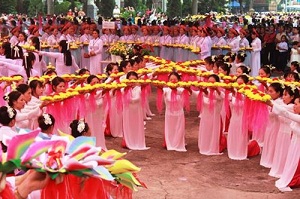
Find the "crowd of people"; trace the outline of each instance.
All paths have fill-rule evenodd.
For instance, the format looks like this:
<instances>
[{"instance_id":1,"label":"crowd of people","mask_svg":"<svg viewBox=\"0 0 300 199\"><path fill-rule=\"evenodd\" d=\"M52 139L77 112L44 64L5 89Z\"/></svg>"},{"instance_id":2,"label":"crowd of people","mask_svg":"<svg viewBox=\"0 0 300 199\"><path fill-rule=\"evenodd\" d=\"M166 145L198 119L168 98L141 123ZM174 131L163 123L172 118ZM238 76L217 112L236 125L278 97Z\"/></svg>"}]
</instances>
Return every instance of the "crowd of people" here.
<instances>
[{"instance_id":1,"label":"crowd of people","mask_svg":"<svg viewBox=\"0 0 300 199\"><path fill-rule=\"evenodd\" d=\"M146 124L154 115L150 108L148 99L151 94L151 85L127 84L123 89L98 89L93 92L83 92L71 103L64 100L55 103L42 99L43 96L55 96L72 89L101 84L120 84L125 81L162 79L156 70L159 66L149 59L143 56L141 44L153 45L157 49L153 53L168 62L173 61L179 65L184 61L194 59L203 61L192 67L197 71L205 71L210 73L208 77L196 76L186 76L181 72L172 69L163 80L167 82L175 83L191 81L202 81L214 84L221 81L223 76L237 76L233 81L240 85L255 84L260 91L270 95L272 99L261 106L251 107L246 97L233 88L225 89L217 86L204 88L190 87L188 89L180 87L157 86L157 103L159 108L163 98L166 104L165 113L165 127L162 133L165 141L163 145L167 150L186 152L184 107L188 104L189 96L196 96L190 99L197 101L200 119L198 143L199 153L206 155L220 155L226 148L230 159L241 160L261 154L261 165L271 169L269 175L278 178L275 185L282 191L298 186L300 169L299 160L300 154L299 145L299 91L295 82L299 82L299 29L295 24L296 15L286 18L269 15L259 20L255 18L250 22L238 18L229 26L227 20L217 23L212 16L207 16L202 20L191 22L172 20L165 20L162 24L153 21L151 25L139 20L137 25L124 21L116 22L114 29L102 28L101 20L97 23L83 17L79 21L74 17L72 22L65 19L48 17L46 21L40 18L39 24L32 18L28 27L24 25L26 20L13 18L1 20L0 73L1 77L15 77L13 81L3 80L0 89L1 103L0 114L0 140L4 151L9 140L18 133L17 129L41 129L40 139L46 140L59 133L58 129L75 137L82 136L94 136L97 140L97 145L106 151L105 136L122 137L122 147L134 150L148 150L145 135ZM117 42L134 44L133 53L124 57L120 63L110 62L103 71L101 62L109 56L106 50ZM262 122L248 122L254 108L262 110ZM269 83L262 78L270 78L274 69L280 74L284 75L282 81ZM171 46L179 44L200 48L199 52L195 53ZM77 79L65 75L74 73L85 78ZM249 75L261 77L260 81L252 81ZM103 79L96 76L104 72L108 75ZM140 72L147 68L153 72ZM248 55L251 59L245 64ZM39 79L44 75L50 78ZM273 108L265 109L267 105ZM52 67L47 69L50 62ZM66 114L65 108L69 108Z\"/></svg>"}]
</instances>

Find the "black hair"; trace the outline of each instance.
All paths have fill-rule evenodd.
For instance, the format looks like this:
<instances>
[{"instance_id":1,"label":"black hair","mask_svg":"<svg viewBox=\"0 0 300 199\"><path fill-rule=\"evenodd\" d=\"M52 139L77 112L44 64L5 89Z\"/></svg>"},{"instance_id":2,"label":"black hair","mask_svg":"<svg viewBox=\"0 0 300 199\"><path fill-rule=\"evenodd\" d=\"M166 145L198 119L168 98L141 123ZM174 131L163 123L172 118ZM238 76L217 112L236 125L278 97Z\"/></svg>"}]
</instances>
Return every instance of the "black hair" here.
<instances>
[{"instance_id":1,"label":"black hair","mask_svg":"<svg viewBox=\"0 0 300 199\"><path fill-rule=\"evenodd\" d=\"M300 79L299 76L299 74L295 72L289 72L284 74L284 79L285 79L289 76L293 76L293 77L297 83Z\"/></svg>"},{"instance_id":2,"label":"black hair","mask_svg":"<svg viewBox=\"0 0 300 199\"><path fill-rule=\"evenodd\" d=\"M7 101L8 105L12 107L13 107L13 102L17 101L20 97L22 95L23 95L21 92L17 91L13 91L11 92L6 96L3 97L4 100Z\"/></svg>"},{"instance_id":3,"label":"black hair","mask_svg":"<svg viewBox=\"0 0 300 199\"><path fill-rule=\"evenodd\" d=\"M25 32L19 32L20 35L21 33L24 37L25 38L24 41L27 41L27 34L26 36Z\"/></svg>"},{"instance_id":4,"label":"black hair","mask_svg":"<svg viewBox=\"0 0 300 199\"><path fill-rule=\"evenodd\" d=\"M173 75L177 77L178 81L182 80L181 79L181 76L176 72L174 71L170 73L168 77L169 80L172 75Z\"/></svg>"},{"instance_id":5,"label":"black hair","mask_svg":"<svg viewBox=\"0 0 300 199\"><path fill-rule=\"evenodd\" d=\"M32 52L28 52L27 56L24 56L23 63L24 68L26 72L27 77L28 79L31 75L31 71L33 67L33 63L31 62L35 61L35 56Z\"/></svg>"},{"instance_id":6,"label":"black hair","mask_svg":"<svg viewBox=\"0 0 300 199\"><path fill-rule=\"evenodd\" d=\"M68 49L68 45L66 40L62 40L59 43L60 48L61 46L61 53L65 54L64 55L64 62L66 66L71 66L72 64L72 56L70 50Z\"/></svg>"},{"instance_id":7,"label":"black hair","mask_svg":"<svg viewBox=\"0 0 300 199\"><path fill-rule=\"evenodd\" d=\"M241 75L240 75L236 78L238 79L242 79L246 85L249 81L249 77L247 75L243 74Z\"/></svg>"},{"instance_id":8,"label":"black hair","mask_svg":"<svg viewBox=\"0 0 300 199\"><path fill-rule=\"evenodd\" d=\"M83 75L87 72L89 72L89 70L85 68L83 68L79 70L78 75Z\"/></svg>"},{"instance_id":9,"label":"black hair","mask_svg":"<svg viewBox=\"0 0 300 199\"><path fill-rule=\"evenodd\" d=\"M220 82L220 77L219 76L215 74L212 74L208 76L208 79L211 77L215 79L217 81L215 82Z\"/></svg>"},{"instance_id":10,"label":"black hair","mask_svg":"<svg viewBox=\"0 0 300 199\"><path fill-rule=\"evenodd\" d=\"M114 66L117 66L118 68L118 63L114 62L109 63L106 67L106 71L104 71L108 74L110 74L108 73L112 71Z\"/></svg>"},{"instance_id":11,"label":"black hair","mask_svg":"<svg viewBox=\"0 0 300 199\"><path fill-rule=\"evenodd\" d=\"M284 89L284 88L281 83L277 82L273 82L275 83L272 83L268 86L274 88L275 91L280 93L280 97L282 97Z\"/></svg>"},{"instance_id":12,"label":"black hair","mask_svg":"<svg viewBox=\"0 0 300 199\"><path fill-rule=\"evenodd\" d=\"M236 53L230 52L229 51L226 55L227 57L228 55L231 60L232 61L234 61L236 56ZM226 61L228 60L223 60L227 62L230 61L230 60Z\"/></svg>"},{"instance_id":13,"label":"black hair","mask_svg":"<svg viewBox=\"0 0 300 199\"><path fill-rule=\"evenodd\" d=\"M219 66L219 68L222 68L226 73L227 76L228 74L229 76L230 72L231 67L232 67L230 63L227 63L221 62Z\"/></svg>"},{"instance_id":14,"label":"black hair","mask_svg":"<svg viewBox=\"0 0 300 199\"><path fill-rule=\"evenodd\" d=\"M98 36L100 36L100 32L99 29L95 29L92 31L96 31L98 34Z\"/></svg>"},{"instance_id":15,"label":"black hair","mask_svg":"<svg viewBox=\"0 0 300 199\"><path fill-rule=\"evenodd\" d=\"M240 68L242 70L243 74L248 74L248 76L251 71L251 68L248 67L244 65L242 65L237 68Z\"/></svg>"},{"instance_id":16,"label":"black hair","mask_svg":"<svg viewBox=\"0 0 300 199\"><path fill-rule=\"evenodd\" d=\"M131 71L127 73L126 77L128 80L130 76L135 76L138 80L138 75L135 71Z\"/></svg>"},{"instance_id":17,"label":"black hair","mask_svg":"<svg viewBox=\"0 0 300 199\"><path fill-rule=\"evenodd\" d=\"M57 90L53 87L57 87L60 83L64 82L62 83L65 83L65 80L62 78L58 76L54 78L53 79L51 82L53 92L54 91Z\"/></svg>"},{"instance_id":18,"label":"black hair","mask_svg":"<svg viewBox=\"0 0 300 199\"><path fill-rule=\"evenodd\" d=\"M270 66L269 65L265 65L260 68L261 69L268 75L271 75L271 70L272 70Z\"/></svg>"},{"instance_id":19,"label":"black hair","mask_svg":"<svg viewBox=\"0 0 300 199\"><path fill-rule=\"evenodd\" d=\"M120 72L124 72L123 68L126 68L127 64L128 66L129 61L125 60L122 60L120 63L119 70Z\"/></svg>"},{"instance_id":20,"label":"black hair","mask_svg":"<svg viewBox=\"0 0 300 199\"><path fill-rule=\"evenodd\" d=\"M3 44L2 42L2 47L4 50L4 52L5 58L10 59L12 58L12 53L11 44L8 42L4 42Z\"/></svg>"},{"instance_id":21,"label":"black hair","mask_svg":"<svg viewBox=\"0 0 300 199\"><path fill-rule=\"evenodd\" d=\"M57 71L56 73L55 69L47 69L44 73L44 75L49 75L53 73L55 73L57 76Z\"/></svg>"},{"instance_id":22,"label":"black hair","mask_svg":"<svg viewBox=\"0 0 300 199\"><path fill-rule=\"evenodd\" d=\"M32 37L31 39L33 46L34 44L35 49L39 51L40 49L41 51L40 46L40 39L37 37ZM42 56L40 54L39 59L40 62L42 60Z\"/></svg>"},{"instance_id":23,"label":"black hair","mask_svg":"<svg viewBox=\"0 0 300 199\"><path fill-rule=\"evenodd\" d=\"M4 126L8 126L10 122L16 118L16 114L17 114L16 110L11 107L3 106L1 107L0 108L0 123ZM10 109L12 111L13 115L10 115L9 110Z\"/></svg>"},{"instance_id":24,"label":"black hair","mask_svg":"<svg viewBox=\"0 0 300 199\"><path fill-rule=\"evenodd\" d=\"M235 56L242 62L244 62L246 57L247 57L247 54L244 52L237 52L239 53Z\"/></svg>"},{"instance_id":25,"label":"black hair","mask_svg":"<svg viewBox=\"0 0 300 199\"><path fill-rule=\"evenodd\" d=\"M297 61L292 61L291 64L292 65L295 67L297 72L300 72L299 62Z\"/></svg>"},{"instance_id":26,"label":"black hair","mask_svg":"<svg viewBox=\"0 0 300 199\"><path fill-rule=\"evenodd\" d=\"M21 84L17 86L16 90L22 93L23 94L27 92L30 88L30 86L26 84Z\"/></svg>"},{"instance_id":27,"label":"black hair","mask_svg":"<svg viewBox=\"0 0 300 199\"><path fill-rule=\"evenodd\" d=\"M93 79L96 78L100 81L100 79L95 75L90 75L87 79L87 83L90 84Z\"/></svg>"},{"instance_id":28,"label":"black hair","mask_svg":"<svg viewBox=\"0 0 300 199\"><path fill-rule=\"evenodd\" d=\"M74 138L84 135L82 134L86 132L90 129L89 128L88 124L83 121L79 120L73 120L70 125L71 130L71 134ZM84 123L84 128L80 133L78 130L78 125L82 123Z\"/></svg>"},{"instance_id":29,"label":"black hair","mask_svg":"<svg viewBox=\"0 0 300 199\"><path fill-rule=\"evenodd\" d=\"M291 96L293 96L293 98L291 102L289 103L294 103L295 99L299 98L299 91L297 87L285 86L284 92L286 92Z\"/></svg>"},{"instance_id":30,"label":"black hair","mask_svg":"<svg viewBox=\"0 0 300 199\"><path fill-rule=\"evenodd\" d=\"M42 131L46 131L47 130L51 127L55 125L55 118L50 114L45 113L45 114L40 115L37 120L38 120L39 127ZM45 120L45 116L48 117L48 115L51 121L51 124L48 124L48 121Z\"/></svg>"},{"instance_id":31,"label":"black hair","mask_svg":"<svg viewBox=\"0 0 300 199\"><path fill-rule=\"evenodd\" d=\"M214 63L211 56L210 56L208 58L207 56L204 60L206 64L207 63L210 65L214 64Z\"/></svg>"},{"instance_id":32,"label":"black hair","mask_svg":"<svg viewBox=\"0 0 300 199\"><path fill-rule=\"evenodd\" d=\"M38 80L32 80L31 82L30 80L29 86L32 90L32 95L36 94L35 93L36 88L39 87L43 87L44 85L42 84L44 83Z\"/></svg>"}]
</instances>

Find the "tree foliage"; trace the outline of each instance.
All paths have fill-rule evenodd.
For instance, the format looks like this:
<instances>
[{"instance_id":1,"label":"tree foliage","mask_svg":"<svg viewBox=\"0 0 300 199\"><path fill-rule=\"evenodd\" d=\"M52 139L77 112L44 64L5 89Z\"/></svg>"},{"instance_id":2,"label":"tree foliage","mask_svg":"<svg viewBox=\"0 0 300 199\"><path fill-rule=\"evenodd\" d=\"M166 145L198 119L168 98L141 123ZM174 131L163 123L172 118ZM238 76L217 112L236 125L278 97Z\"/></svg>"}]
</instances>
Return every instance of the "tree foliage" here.
<instances>
[{"instance_id":1,"label":"tree foliage","mask_svg":"<svg viewBox=\"0 0 300 199\"><path fill-rule=\"evenodd\" d=\"M136 6L136 1L134 0L124 0L124 7L128 7L128 6L136 8L137 4Z\"/></svg>"},{"instance_id":2,"label":"tree foliage","mask_svg":"<svg viewBox=\"0 0 300 199\"><path fill-rule=\"evenodd\" d=\"M45 6L42 1L43 0L30 0L29 3L28 12L27 12L29 16L36 16L40 13L44 14L44 10Z\"/></svg>"},{"instance_id":3,"label":"tree foliage","mask_svg":"<svg viewBox=\"0 0 300 199\"><path fill-rule=\"evenodd\" d=\"M225 7L224 5L228 2L225 0L200 0L198 6L198 12L202 14L205 13L207 13L211 11L218 12L223 12L225 11Z\"/></svg>"},{"instance_id":4,"label":"tree foliage","mask_svg":"<svg viewBox=\"0 0 300 199\"><path fill-rule=\"evenodd\" d=\"M192 1L190 0L185 0L184 2L183 0L182 9L182 15L185 16L186 16L192 13Z\"/></svg>"},{"instance_id":5,"label":"tree foliage","mask_svg":"<svg viewBox=\"0 0 300 199\"><path fill-rule=\"evenodd\" d=\"M172 18L178 16L182 16L182 7L181 0L169 0L167 3L167 12L168 16Z\"/></svg>"},{"instance_id":6,"label":"tree foliage","mask_svg":"<svg viewBox=\"0 0 300 199\"><path fill-rule=\"evenodd\" d=\"M16 0L0 0L0 13L16 13Z\"/></svg>"},{"instance_id":7,"label":"tree foliage","mask_svg":"<svg viewBox=\"0 0 300 199\"><path fill-rule=\"evenodd\" d=\"M65 2L59 3L55 2L54 9L54 13L58 15L59 14L63 13L67 13L71 5L71 2L67 1L63 1Z\"/></svg>"},{"instance_id":8,"label":"tree foliage","mask_svg":"<svg viewBox=\"0 0 300 199\"><path fill-rule=\"evenodd\" d=\"M115 0L102 0L100 4L99 5L99 10L100 14L106 18L108 18L112 17L113 10L115 6Z\"/></svg>"},{"instance_id":9,"label":"tree foliage","mask_svg":"<svg viewBox=\"0 0 300 199\"><path fill-rule=\"evenodd\" d=\"M152 9L153 1L154 0L146 0L146 7L150 9Z\"/></svg>"}]
</instances>

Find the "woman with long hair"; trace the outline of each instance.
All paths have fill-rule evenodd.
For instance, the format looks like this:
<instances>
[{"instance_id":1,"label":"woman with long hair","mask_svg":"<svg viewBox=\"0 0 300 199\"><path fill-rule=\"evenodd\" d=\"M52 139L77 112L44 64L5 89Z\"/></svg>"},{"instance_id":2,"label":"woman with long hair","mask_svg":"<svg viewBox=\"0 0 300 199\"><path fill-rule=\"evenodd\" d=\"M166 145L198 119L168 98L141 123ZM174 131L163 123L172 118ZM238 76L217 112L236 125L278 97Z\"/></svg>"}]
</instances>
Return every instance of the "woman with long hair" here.
<instances>
[{"instance_id":1,"label":"woman with long hair","mask_svg":"<svg viewBox=\"0 0 300 199\"><path fill-rule=\"evenodd\" d=\"M56 60L56 65L55 63L57 74L58 75L69 74L79 69L79 68L76 62L74 56L72 56L70 51L69 49L69 45L66 40L61 40L59 43L59 52L47 52L39 51L39 55L43 55L57 59Z\"/></svg>"}]
</instances>

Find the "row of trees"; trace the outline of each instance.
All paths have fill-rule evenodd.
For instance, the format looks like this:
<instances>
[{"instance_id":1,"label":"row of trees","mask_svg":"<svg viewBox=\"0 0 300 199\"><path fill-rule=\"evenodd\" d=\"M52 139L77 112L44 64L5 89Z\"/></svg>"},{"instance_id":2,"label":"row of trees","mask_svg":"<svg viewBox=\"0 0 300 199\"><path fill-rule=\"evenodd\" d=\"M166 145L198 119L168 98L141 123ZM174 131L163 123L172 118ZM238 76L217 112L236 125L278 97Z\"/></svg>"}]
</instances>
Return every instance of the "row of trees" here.
<instances>
[{"instance_id":1,"label":"row of trees","mask_svg":"<svg viewBox=\"0 0 300 199\"><path fill-rule=\"evenodd\" d=\"M49 5L54 1L54 10L53 8L55 14L66 13L70 9L74 9L74 7L83 7L85 11L86 8L87 0L63 0L62 3L58 3L58 0L4 0L0 0L0 13L26 13L30 16L34 16L40 13L47 14L47 4L49 8ZM189 14L204 13L212 11L221 12L225 11L225 4L228 3L228 0L183 0L181 4L181 0L167 0L167 12L168 16L172 17L179 16L186 16ZM153 6L157 6L159 1L157 0L124 0L124 7L134 7L137 12L144 12L147 8L152 9ZM95 0L95 4L99 7L99 13L105 17L111 17L113 9L115 5L115 0ZM249 0L238 0L242 6L242 2L249 2ZM158 7L157 11L159 12L162 10Z\"/></svg>"}]
</instances>

